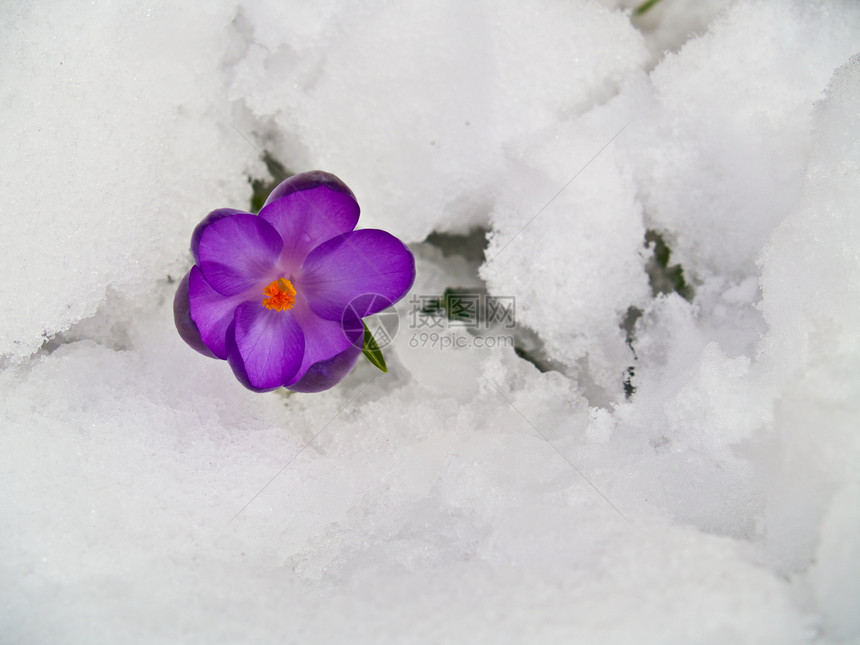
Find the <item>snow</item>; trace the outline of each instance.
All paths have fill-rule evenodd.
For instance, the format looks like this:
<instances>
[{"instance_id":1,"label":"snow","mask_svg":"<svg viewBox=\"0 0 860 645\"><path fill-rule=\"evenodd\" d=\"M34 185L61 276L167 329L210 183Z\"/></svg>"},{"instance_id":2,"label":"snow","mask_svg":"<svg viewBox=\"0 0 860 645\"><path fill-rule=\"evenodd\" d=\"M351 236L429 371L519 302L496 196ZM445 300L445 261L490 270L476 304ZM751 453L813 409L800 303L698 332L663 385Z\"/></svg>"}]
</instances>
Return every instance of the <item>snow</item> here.
<instances>
[{"instance_id":1,"label":"snow","mask_svg":"<svg viewBox=\"0 0 860 645\"><path fill-rule=\"evenodd\" d=\"M12 643L363 642L850 643L859 640L860 562L860 223L860 8L855 3L745 0L683 3L664 0L643 17L630 16L634 2L315 3L224 0L196 10L164 4L18 3L2 17L0 209L4 230L0 303L0 641ZM418 312L406 297L384 375L365 362L335 389L318 395L250 394L222 364L194 354L174 332L171 305L176 280L191 266L187 244L194 224L213 207L247 207L251 178L264 178L263 149L293 171L321 168L338 174L359 197L363 226L383 227L411 244L418 262L413 296L432 300L450 288L482 298L516 298L516 328L481 321L476 330ZM658 238L672 254L659 262Z\"/></svg>"}]
</instances>

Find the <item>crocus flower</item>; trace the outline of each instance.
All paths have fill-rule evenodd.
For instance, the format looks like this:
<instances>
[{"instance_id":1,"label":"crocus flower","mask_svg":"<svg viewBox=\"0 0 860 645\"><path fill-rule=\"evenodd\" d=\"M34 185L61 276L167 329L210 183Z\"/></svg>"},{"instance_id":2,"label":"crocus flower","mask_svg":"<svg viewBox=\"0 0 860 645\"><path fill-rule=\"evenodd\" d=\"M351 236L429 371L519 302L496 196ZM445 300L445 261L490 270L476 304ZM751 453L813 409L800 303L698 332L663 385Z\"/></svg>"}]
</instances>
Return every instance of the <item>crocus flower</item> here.
<instances>
[{"instance_id":1,"label":"crocus flower","mask_svg":"<svg viewBox=\"0 0 860 645\"><path fill-rule=\"evenodd\" d=\"M414 258L406 246L392 234L376 229L354 230L359 218L359 207L351 190L336 176L318 170L293 176L275 187L258 215L228 208L212 211L193 231L191 248L195 264L180 283L174 301L175 324L182 338L194 349L207 356L228 361L239 382L258 393L283 387L302 392L317 392L334 386L352 369L361 351L363 336L362 317L371 315L404 297L416 277Z\"/></svg>"}]
</instances>

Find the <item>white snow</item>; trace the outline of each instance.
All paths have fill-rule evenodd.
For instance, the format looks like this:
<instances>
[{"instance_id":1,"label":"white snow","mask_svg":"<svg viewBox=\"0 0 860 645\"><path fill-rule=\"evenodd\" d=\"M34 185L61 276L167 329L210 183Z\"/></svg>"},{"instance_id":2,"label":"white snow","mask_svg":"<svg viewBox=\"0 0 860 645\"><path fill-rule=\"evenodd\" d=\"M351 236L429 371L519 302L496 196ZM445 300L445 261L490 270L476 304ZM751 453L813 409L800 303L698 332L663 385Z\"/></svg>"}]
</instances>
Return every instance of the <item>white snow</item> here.
<instances>
[{"instance_id":1,"label":"white snow","mask_svg":"<svg viewBox=\"0 0 860 645\"><path fill-rule=\"evenodd\" d=\"M0 17L1 213L3 227L0 346L0 629L3 643L533 643L853 643L860 638L860 219L860 6L851 1L662 1L644 17L632 17L628 0L388 3L219 1L200 9L120 1L107 4L18 2ZM431 300L450 288L516 301L516 330L498 323L473 330L417 312L406 296L384 376L365 361L336 389L317 395L252 394L240 386L225 364L201 357L183 344L172 325L174 283L191 265L187 247L193 225L213 207L248 207L249 177L264 178L263 149L295 172L317 168L337 173L360 199L363 226L383 227L413 245L419 270L412 296ZM646 231L664 239L689 288L654 294L656 245L645 246ZM428 233L461 234L487 228L489 243L483 256L425 242Z\"/></svg>"}]
</instances>

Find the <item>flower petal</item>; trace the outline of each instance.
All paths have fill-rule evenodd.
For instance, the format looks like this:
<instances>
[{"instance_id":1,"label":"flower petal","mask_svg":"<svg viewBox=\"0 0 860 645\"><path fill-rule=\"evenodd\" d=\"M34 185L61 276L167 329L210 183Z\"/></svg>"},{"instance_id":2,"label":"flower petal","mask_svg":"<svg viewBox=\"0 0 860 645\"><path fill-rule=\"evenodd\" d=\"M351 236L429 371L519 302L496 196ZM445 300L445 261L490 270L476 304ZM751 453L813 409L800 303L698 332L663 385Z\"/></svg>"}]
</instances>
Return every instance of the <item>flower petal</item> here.
<instances>
[{"instance_id":1,"label":"flower petal","mask_svg":"<svg viewBox=\"0 0 860 645\"><path fill-rule=\"evenodd\" d=\"M240 214L249 214L236 209L226 208L218 209L211 212L197 225L192 233L191 245L189 245L196 264L200 262L198 249L201 235L203 230L211 224L218 220L231 215Z\"/></svg>"},{"instance_id":2,"label":"flower petal","mask_svg":"<svg viewBox=\"0 0 860 645\"><path fill-rule=\"evenodd\" d=\"M237 307L235 314L235 346L248 380L254 388L265 389L272 389L289 383L301 365L305 346L304 334L294 316L289 312L281 312L267 309L257 302L245 302ZM230 355L228 343L228 360Z\"/></svg>"},{"instance_id":3,"label":"flower petal","mask_svg":"<svg viewBox=\"0 0 860 645\"><path fill-rule=\"evenodd\" d=\"M306 393L315 393L329 389L341 381L353 368L361 353L361 349L352 345L329 360L316 363L310 367L301 379L295 383L288 386L290 390Z\"/></svg>"},{"instance_id":4,"label":"flower petal","mask_svg":"<svg viewBox=\"0 0 860 645\"><path fill-rule=\"evenodd\" d=\"M235 296L224 296L216 291L209 285L200 269L196 266L191 269L189 286L190 316L199 331L200 339L216 357L222 359L227 359L226 334L227 328L233 320L236 308L246 300L243 294Z\"/></svg>"},{"instance_id":5,"label":"flower petal","mask_svg":"<svg viewBox=\"0 0 860 645\"><path fill-rule=\"evenodd\" d=\"M344 311L352 299L370 294L383 297L363 299L376 304L361 312L362 316L373 314L402 298L412 285L415 277L415 263L413 255L401 241L389 233L374 229L363 229L341 235L326 242L315 248L305 260L299 288L305 295L312 310L319 316L328 320L341 320Z\"/></svg>"},{"instance_id":6,"label":"flower petal","mask_svg":"<svg viewBox=\"0 0 860 645\"><path fill-rule=\"evenodd\" d=\"M352 195L335 190L323 185L309 189L290 193L281 198L270 203L262 209L259 216L272 224L284 241L284 246L281 256L281 266L286 274L292 274L298 269L310 251L320 244L338 235L352 231L358 223L360 208Z\"/></svg>"},{"instance_id":7,"label":"flower petal","mask_svg":"<svg viewBox=\"0 0 860 645\"><path fill-rule=\"evenodd\" d=\"M175 326L181 337L187 344L200 353L211 358L216 358L215 354L210 350L202 340L200 331L190 315L189 286L190 272L183 277L178 286L173 305Z\"/></svg>"},{"instance_id":8,"label":"flower petal","mask_svg":"<svg viewBox=\"0 0 860 645\"><path fill-rule=\"evenodd\" d=\"M264 207L269 204L291 193L313 189L322 186L344 193L355 199L353 192L337 176L323 171L315 170L294 175L283 181L271 192L264 203Z\"/></svg>"},{"instance_id":9,"label":"flower petal","mask_svg":"<svg viewBox=\"0 0 860 645\"><path fill-rule=\"evenodd\" d=\"M361 347L363 331L360 320L356 322L362 333L355 333L355 323L349 325L349 331L345 330L341 321L326 320L316 315L308 306L304 299L300 299L291 311L302 329L305 339L304 355L302 365L293 377L293 383L297 382L303 378L308 370L315 364L327 361L340 354L351 346Z\"/></svg>"},{"instance_id":10,"label":"flower petal","mask_svg":"<svg viewBox=\"0 0 860 645\"><path fill-rule=\"evenodd\" d=\"M248 378L248 373L245 368L245 364L239 354L239 349L236 345L236 322L234 318L227 330L227 362L233 370L233 374L243 386L255 392L270 392L273 390L277 390L279 386L262 388L253 386Z\"/></svg>"},{"instance_id":11,"label":"flower petal","mask_svg":"<svg viewBox=\"0 0 860 645\"><path fill-rule=\"evenodd\" d=\"M235 318L228 328L226 334L228 355L227 360L235 376L244 387L255 392L262 393L278 389L278 386L266 388L258 388L251 384L248 377L246 369L235 342Z\"/></svg>"},{"instance_id":12,"label":"flower petal","mask_svg":"<svg viewBox=\"0 0 860 645\"><path fill-rule=\"evenodd\" d=\"M283 242L275 229L266 221L256 216L244 213L238 213L221 218L211 223L202 230L198 244L199 265L208 284L221 295L232 296L244 292L267 279L271 280L275 265L283 247Z\"/></svg>"}]
</instances>

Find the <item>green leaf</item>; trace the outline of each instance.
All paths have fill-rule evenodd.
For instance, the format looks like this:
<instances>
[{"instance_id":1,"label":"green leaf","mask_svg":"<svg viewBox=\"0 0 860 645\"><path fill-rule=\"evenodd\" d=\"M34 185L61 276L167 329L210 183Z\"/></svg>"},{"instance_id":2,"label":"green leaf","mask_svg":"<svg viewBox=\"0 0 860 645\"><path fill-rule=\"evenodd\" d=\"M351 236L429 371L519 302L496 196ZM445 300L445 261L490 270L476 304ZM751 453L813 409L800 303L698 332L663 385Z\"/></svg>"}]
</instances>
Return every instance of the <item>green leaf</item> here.
<instances>
[{"instance_id":1,"label":"green leaf","mask_svg":"<svg viewBox=\"0 0 860 645\"><path fill-rule=\"evenodd\" d=\"M364 338L362 352L367 359L375 366L383 372L387 372L387 368L384 357L373 335L368 328L366 324L362 320L364 331Z\"/></svg>"},{"instance_id":2,"label":"green leaf","mask_svg":"<svg viewBox=\"0 0 860 645\"><path fill-rule=\"evenodd\" d=\"M647 12L657 4L661 0L647 0L635 8L632 14L636 16L641 16Z\"/></svg>"},{"instance_id":3,"label":"green leaf","mask_svg":"<svg viewBox=\"0 0 860 645\"><path fill-rule=\"evenodd\" d=\"M261 157L271 177L271 182L264 179L255 179L249 176L248 180L252 188L251 207L250 212L258 214L270 192L284 180L290 177L294 174L285 168L283 164L273 157L268 151L264 151Z\"/></svg>"}]
</instances>

